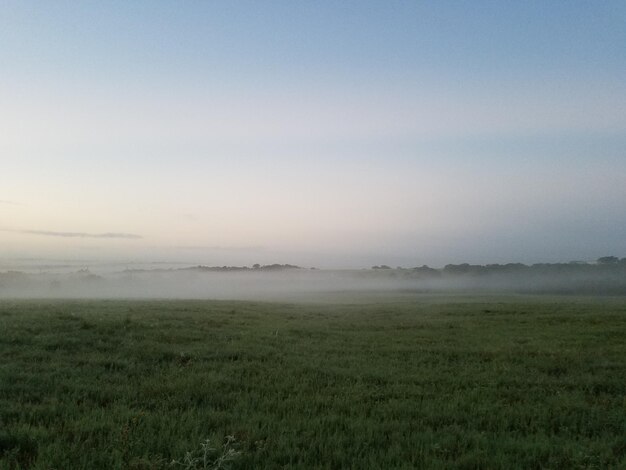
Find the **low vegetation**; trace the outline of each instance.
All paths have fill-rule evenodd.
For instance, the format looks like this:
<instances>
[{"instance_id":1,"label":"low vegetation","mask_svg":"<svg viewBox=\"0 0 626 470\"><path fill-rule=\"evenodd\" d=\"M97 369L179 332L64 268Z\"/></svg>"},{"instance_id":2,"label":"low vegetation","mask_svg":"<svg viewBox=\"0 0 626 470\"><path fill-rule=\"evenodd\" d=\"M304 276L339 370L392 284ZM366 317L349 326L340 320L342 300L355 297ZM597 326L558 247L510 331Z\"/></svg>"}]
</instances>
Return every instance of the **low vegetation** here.
<instances>
[{"instance_id":1,"label":"low vegetation","mask_svg":"<svg viewBox=\"0 0 626 470\"><path fill-rule=\"evenodd\" d=\"M382 468L597 469L626 467L626 302L623 298L475 297L406 296L368 304L287 304L193 301L0 301L0 469L155 469L178 468Z\"/></svg>"}]
</instances>

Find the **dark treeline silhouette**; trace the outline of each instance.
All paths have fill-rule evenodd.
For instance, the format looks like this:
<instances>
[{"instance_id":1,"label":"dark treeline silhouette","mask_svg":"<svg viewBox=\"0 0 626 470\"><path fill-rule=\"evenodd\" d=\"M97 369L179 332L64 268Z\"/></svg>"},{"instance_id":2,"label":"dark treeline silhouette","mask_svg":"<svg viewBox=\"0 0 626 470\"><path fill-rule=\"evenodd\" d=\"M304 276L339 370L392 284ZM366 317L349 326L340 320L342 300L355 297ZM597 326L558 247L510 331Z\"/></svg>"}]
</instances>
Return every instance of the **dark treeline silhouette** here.
<instances>
[{"instance_id":1,"label":"dark treeline silhouette","mask_svg":"<svg viewBox=\"0 0 626 470\"><path fill-rule=\"evenodd\" d=\"M278 264L265 265L255 264L251 267L245 266L208 266L200 265L188 268L182 268L178 270L206 271L207 272L230 272L253 271L279 271L293 269L302 269L301 267L289 264Z\"/></svg>"},{"instance_id":2,"label":"dark treeline silhouette","mask_svg":"<svg viewBox=\"0 0 626 470\"><path fill-rule=\"evenodd\" d=\"M572 261L565 263L538 263L530 265L518 263L475 265L466 263L458 264L449 264L440 269L431 268L425 265L420 267L388 269L381 272L382 266L373 266L371 273L377 276L383 275L399 279L416 279L424 281L433 291L446 288L476 290L504 290L525 293L541 293L626 295L626 258L619 258L615 256L604 256L593 262Z\"/></svg>"},{"instance_id":3,"label":"dark treeline silhouette","mask_svg":"<svg viewBox=\"0 0 626 470\"><path fill-rule=\"evenodd\" d=\"M396 270L401 271L408 271L435 276L446 274L454 275L463 274L517 273L527 272L542 273L550 272L567 273L612 271L626 269L626 258L619 258L615 256L607 256L598 258L596 262L572 261L565 263L538 263L530 265L518 263L475 265L466 263L458 264L447 264L441 269L432 268L426 265L410 268L397 267ZM370 268L374 270L388 270L393 269L386 265L377 265Z\"/></svg>"}]
</instances>

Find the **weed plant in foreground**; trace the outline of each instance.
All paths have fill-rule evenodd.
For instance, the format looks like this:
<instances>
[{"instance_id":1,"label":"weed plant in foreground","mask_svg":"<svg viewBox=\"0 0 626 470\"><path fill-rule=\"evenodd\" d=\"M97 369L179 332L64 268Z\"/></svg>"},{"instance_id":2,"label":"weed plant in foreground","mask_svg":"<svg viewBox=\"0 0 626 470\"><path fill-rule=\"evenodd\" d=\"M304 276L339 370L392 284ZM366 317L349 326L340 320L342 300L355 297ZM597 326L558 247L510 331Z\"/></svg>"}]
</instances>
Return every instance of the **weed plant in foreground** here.
<instances>
[{"instance_id":1,"label":"weed plant in foreground","mask_svg":"<svg viewBox=\"0 0 626 470\"><path fill-rule=\"evenodd\" d=\"M0 469L134 469L207 468L229 452L220 464L224 468L374 469L451 468L525 469L626 468L626 300L520 297L467 298L405 297L368 304L287 304L199 301L0 301Z\"/></svg>"}]
</instances>

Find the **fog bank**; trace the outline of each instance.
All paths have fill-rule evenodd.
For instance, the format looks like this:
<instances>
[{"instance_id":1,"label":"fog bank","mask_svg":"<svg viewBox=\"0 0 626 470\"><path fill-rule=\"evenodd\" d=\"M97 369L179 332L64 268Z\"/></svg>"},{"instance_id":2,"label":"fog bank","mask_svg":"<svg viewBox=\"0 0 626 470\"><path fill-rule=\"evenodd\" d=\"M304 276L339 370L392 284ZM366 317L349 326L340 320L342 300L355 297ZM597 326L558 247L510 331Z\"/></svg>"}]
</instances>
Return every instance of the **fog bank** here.
<instances>
[{"instance_id":1,"label":"fog bank","mask_svg":"<svg viewBox=\"0 0 626 470\"><path fill-rule=\"evenodd\" d=\"M374 293L443 293L447 292L486 293L498 292L547 294L626 295L626 261L608 258L602 263L537 264L530 266L519 264L497 265L448 265L442 269L434 269L426 266L406 269L381 266L360 270L328 270L306 269L288 265L272 265L252 268L242 267L210 267L202 266L179 268L122 270L118 271L81 269L68 272L40 272L10 271L0 272L0 298L118 298L272 300L325 299L339 293L351 294L354 298Z\"/></svg>"}]
</instances>

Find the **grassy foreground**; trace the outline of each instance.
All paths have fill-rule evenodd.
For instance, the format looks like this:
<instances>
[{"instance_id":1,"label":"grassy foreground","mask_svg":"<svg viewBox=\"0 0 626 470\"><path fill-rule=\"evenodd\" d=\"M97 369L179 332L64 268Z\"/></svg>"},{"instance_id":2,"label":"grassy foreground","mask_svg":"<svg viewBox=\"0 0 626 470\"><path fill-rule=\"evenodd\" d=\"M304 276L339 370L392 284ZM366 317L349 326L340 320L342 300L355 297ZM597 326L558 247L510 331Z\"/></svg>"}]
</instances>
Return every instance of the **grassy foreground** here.
<instances>
[{"instance_id":1,"label":"grassy foreground","mask_svg":"<svg viewBox=\"0 0 626 470\"><path fill-rule=\"evenodd\" d=\"M201 460L171 467L172 459L183 464L186 451L198 452L207 437L216 448L213 459L228 434L236 439L229 447L240 453L228 464L233 468L320 468L339 469L448 468L525 469L626 468L626 301L535 298L427 298L360 305L312 305L200 301L0 301L0 469L133 469L204 468Z\"/></svg>"}]
</instances>

